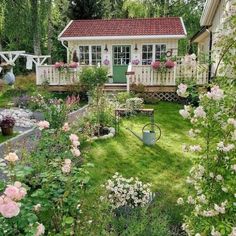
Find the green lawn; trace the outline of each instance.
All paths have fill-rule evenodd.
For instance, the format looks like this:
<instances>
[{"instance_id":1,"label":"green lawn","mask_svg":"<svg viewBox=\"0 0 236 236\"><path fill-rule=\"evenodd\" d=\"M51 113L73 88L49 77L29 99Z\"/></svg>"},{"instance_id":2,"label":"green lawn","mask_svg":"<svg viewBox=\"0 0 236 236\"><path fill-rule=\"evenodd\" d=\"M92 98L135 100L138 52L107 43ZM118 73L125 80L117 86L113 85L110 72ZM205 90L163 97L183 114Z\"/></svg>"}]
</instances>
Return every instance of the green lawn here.
<instances>
[{"instance_id":1,"label":"green lawn","mask_svg":"<svg viewBox=\"0 0 236 236\"><path fill-rule=\"evenodd\" d=\"M155 121L160 127L162 131L162 136L155 146L150 147L146 146L138 139L124 128L128 127L141 134L142 127L150 121L147 116L142 115L122 120L120 133L116 137L112 139L96 141L91 146L87 148L88 154L87 162L94 163L95 167L91 172L91 186L86 194L86 199L84 203L91 211L94 206L90 206L92 202L96 203L101 193L101 185L116 172L121 173L124 177L138 176L142 181L151 183L153 192L157 193L158 207L168 211L172 222L180 221L180 212L176 204L176 199L182 195L186 190L185 179L191 166L190 155L182 153L182 144L192 142L186 133L190 128L190 124L182 119L178 111L182 106L178 104L163 102L158 103L160 104L146 106L146 108L155 108Z\"/></svg>"},{"instance_id":2,"label":"green lawn","mask_svg":"<svg viewBox=\"0 0 236 236\"><path fill-rule=\"evenodd\" d=\"M13 135L7 136L3 136L0 132L0 144L16 136L18 133L14 133Z\"/></svg>"}]
</instances>

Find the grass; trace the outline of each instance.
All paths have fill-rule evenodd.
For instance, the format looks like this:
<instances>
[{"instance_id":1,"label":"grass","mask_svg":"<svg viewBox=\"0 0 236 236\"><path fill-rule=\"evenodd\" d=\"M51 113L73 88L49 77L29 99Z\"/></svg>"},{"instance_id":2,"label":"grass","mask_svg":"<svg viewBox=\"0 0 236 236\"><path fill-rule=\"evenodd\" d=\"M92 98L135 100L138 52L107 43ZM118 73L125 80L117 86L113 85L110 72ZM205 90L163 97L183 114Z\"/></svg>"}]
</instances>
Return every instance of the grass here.
<instances>
[{"instance_id":1,"label":"grass","mask_svg":"<svg viewBox=\"0 0 236 236\"><path fill-rule=\"evenodd\" d=\"M155 146L147 147L124 127L128 127L137 133L141 134L142 127L149 122L149 117L141 115L122 120L120 133L116 137L112 139L96 141L88 148L88 162L94 163L95 167L91 172L91 186L85 195L84 205L88 208L88 212L96 208L97 200L102 193L101 185L116 172L121 173L124 177L138 176L142 181L151 183L153 192L157 193L158 211L163 210L167 212L171 221L177 224L181 219L180 211L176 205L176 201L178 197L182 196L186 191L185 179L191 166L191 160L189 154L182 154L182 144L192 142L187 133L190 128L190 124L182 119L178 111L183 106L172 103L162 102L157 105L148 105L147 108L155 108L155 121L160 127L162 131L162 136ZM94 206L90 205L95 202Z\"/></svg>"},{"instance_id":2,"label":"grass","mask_svg":"<svg viewBox=\"0 0 236 236\"><path fill-rule=\"evenodd\" d=\"M18 133L13 133L13 135L7 136L3 136L1 133L0 136L0 144L18 135Z\"/></svg>"}]
</instances>

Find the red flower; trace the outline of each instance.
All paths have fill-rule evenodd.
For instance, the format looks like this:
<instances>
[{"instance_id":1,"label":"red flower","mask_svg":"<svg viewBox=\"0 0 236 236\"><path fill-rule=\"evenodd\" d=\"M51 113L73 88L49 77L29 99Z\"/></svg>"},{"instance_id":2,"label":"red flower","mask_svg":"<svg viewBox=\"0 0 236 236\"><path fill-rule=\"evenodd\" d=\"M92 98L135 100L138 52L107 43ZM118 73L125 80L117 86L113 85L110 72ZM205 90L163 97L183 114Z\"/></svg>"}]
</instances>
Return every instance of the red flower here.
<instances>
[{"instance_id":1,"label":"red flower","mask_svg":"<svg viewBox=\"0 0 236 236\"><path fill-rule=\"evenodd\" d=\"M169 69L172 69L175 65L175 63L171 60L167 60L165 63L165 67Z\"/></svg>"},{"instance_id":2,"label":"red flower","mask_svg":"<svg viewBox=\"0 0 236 236\"><path fill-rule=\"evenodd\" d=\"M152 68L156 70L160 68L161 66L161 62L159 61L155 61L151 63Z\"/></svg>"}]
</instances>

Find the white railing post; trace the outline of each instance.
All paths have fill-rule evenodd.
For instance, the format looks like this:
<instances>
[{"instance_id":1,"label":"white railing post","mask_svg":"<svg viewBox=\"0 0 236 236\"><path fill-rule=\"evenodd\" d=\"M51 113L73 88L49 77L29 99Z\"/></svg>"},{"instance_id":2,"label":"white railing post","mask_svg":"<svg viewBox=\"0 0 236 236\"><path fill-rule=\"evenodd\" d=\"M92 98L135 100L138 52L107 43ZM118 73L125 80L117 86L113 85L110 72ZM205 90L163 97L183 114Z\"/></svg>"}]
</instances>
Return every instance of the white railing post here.
<instances>
[{"instance_id":1,"label":"white railing post","mask_svg":"<svg viewBox=\"0 0 236 236\"><path fill-rule=\"evenodd\" d=\"M128 94L130 90L130 81L129 81L131 73L132 73L132 65L133 64L129 63L126 75L127 89Z\"/></svg>"}]
</instances>

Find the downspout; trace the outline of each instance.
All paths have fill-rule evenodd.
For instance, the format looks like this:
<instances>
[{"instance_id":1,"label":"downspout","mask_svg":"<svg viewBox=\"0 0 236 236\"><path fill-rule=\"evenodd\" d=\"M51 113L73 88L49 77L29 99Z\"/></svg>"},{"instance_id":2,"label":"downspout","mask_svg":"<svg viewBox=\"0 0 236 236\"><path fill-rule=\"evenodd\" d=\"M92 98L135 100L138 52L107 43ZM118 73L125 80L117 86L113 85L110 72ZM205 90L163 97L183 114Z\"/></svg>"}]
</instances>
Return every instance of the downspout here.
<instances>
[{"instance_id":1,"label":"downspout","mask_svg":"<svg viewBox=\"0 0 236 236\"><path fill-rule=\"evenodd\" d=\"M211 77L212 74L211 71L212 73L212 61L211 63L212 57L212 43L213 39L212 35L213 37L212 31L207 31L210 33L209 48L209 56L208 60L209 59L208 74L208 83L210 83L212 79L212 75Z\"/></svg>"},{"instance_id":2,"label":"downspout","mask_svg":"<svg viewBox=\"0 0 236 236\"><path fill-rule=\"evenodd\" d=\"M61 44L66 48L67 52L67 62L69 62L69 49L65 44L63 40L61 40Z\"/></svg>"}]
</instances>

